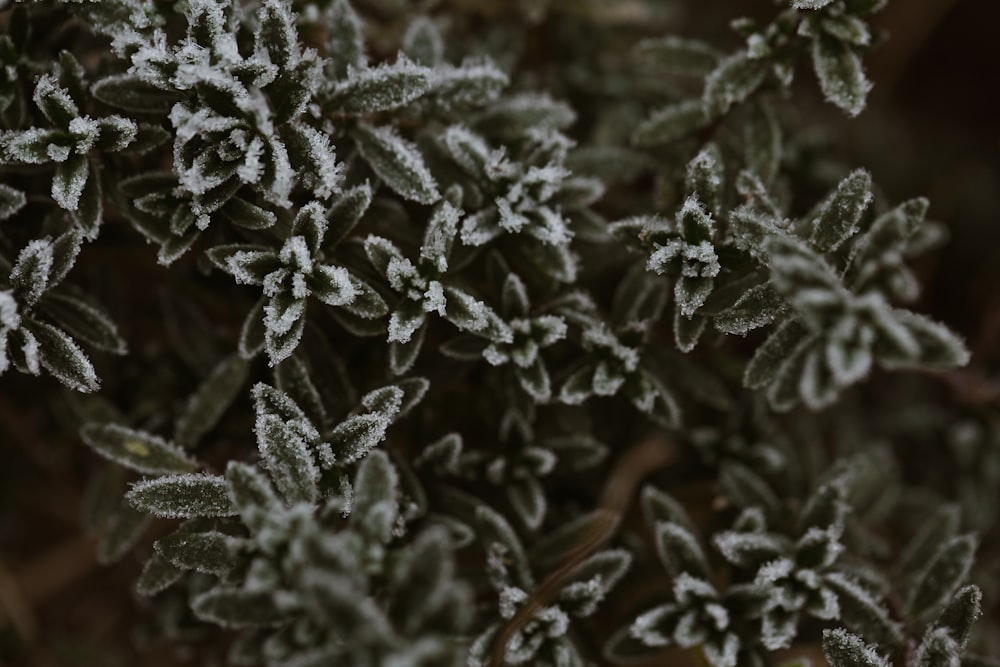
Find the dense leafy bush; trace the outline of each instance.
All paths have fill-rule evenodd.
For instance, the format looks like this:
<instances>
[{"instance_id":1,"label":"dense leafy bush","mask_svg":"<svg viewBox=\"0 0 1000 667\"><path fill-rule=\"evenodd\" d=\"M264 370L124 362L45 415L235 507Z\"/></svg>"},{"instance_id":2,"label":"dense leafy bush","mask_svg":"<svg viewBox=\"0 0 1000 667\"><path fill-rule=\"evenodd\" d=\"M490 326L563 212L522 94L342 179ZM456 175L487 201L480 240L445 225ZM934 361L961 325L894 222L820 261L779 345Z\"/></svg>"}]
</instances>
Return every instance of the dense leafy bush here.
<instances>
[{"instance_id":1,"label":"dense leafy bush","mask_svg":"<svg viewBox=\"0 0 1000 667\"><path fill-rule=\"evenodd\" d=\"M989 666L990 641L975 623L996 581L975 567L977 546L994 528L999 477L987 469L969 472L969 493L950 503L899 458L915 432L974 454L997 445L997 424L935 399L940 374L970 361L963 339L913 307L920 288L908 261L943 240L943 227L925 220L928 200L886 201L866 169L836 171L810 159L794 109L811 89L851 117L862 112L871 85L862 67L880 0L796 0L777 4L769 21L736 20L740 46L727 52L687 34L639 40L628 55L586 48L588 16L569 18L559 59L532 58L531 27L552 8L545 2L475 3L421 13L398 3L362 1L109 0L97 3L22 3L4 10L0 48L0 252L0 370L55 377L70 393L38 378L32 386L107 464L95 472L87 517L104 564L141 554L147 637L194 649L202 664L387 666L612 664L688 650L712 667L804 664L819 645L832 666ZM906 371L907 406L884 395L900 390L886 371Z\"/></svg>"}]
</instances>

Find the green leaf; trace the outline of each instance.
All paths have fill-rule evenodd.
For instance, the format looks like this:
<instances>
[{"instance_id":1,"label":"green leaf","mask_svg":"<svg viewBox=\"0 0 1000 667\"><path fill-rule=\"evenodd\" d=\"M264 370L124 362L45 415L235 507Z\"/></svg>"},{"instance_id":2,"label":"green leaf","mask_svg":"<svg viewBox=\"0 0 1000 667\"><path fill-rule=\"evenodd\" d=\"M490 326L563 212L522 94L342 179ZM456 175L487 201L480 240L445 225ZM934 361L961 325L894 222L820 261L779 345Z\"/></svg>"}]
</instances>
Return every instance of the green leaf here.
<instances>
[{"instance_id":1,"label":"green leaf","mask_svg":"<svg viewBox=\"0 0 1000 667\"><path fill-rule=\"evenodd\" d=\"M87 156L73 153L67 160L57 164L52 183L51 194L57 205L68 211L75 211L79 204L86 184L90 177L90 165Z\"/></svg>"},{"instance_id":2,"label":"green leaf","mask_svg":"<svg viewBox=\"0 0 1000 667\"><path fill-rule=\"evenodd\" d=\"M257 467L236 461L230 461L225 474L228 487L229 498L245 524L254 532L258 532L271 514L279 509L282 505L268 479Z\"/></svg>"},{"instance_id":3,"label":"green leaf","mask_svg":"<svg viewBox=\"0 0 1000 667\"><path fill-rule=\"evenodd\" d=\"M867 95L873 86L865 75L860 58L851 47L840 41L821 34L812 41L812 62L823 93L827 100L839 107L851 116L856 116L865 108Z\"/></svg>"},{"instance_id":4,"label":"green leaf","mask_svg":"<svg viewBox=\"0 0 1000 667\"><path fill-rule=\"evenodd\" d=\"M262 460L278 490L290 505L301 502L312 503L317 500L319 491L318 486L320 472L309 446L296 430L278 417L271 415L258 416L256 427L258 445Z\"/></svg>"},{"instance_id":5,"label":"green leaf","mask_svg":"<svg viewBox=\"0 0 1000 667\"><path fill-rule=\"evenodd\" d=\"M91 423L83 426L79 432L84 442L102 456L123 466L147 474L163 474L195 471L198 466L197 462L189 458L183 450L155 435L142 431L135 430L113 423Z\"/></svg>"},{"instance_id":6,"label":"green leaf","mask_svg":"<svg viewBox=\"0 0 1000 667\"><path fill-rule=\"evenodd\" d=\"M155 551L173 565L183 570L192 570L205 574L223 575L230 571L236 564L235 558L237 542L232 538L218 531L196 532L180 530L159 539L154 544Z\"/></svg>"},{"instance_id":7,"label":"green leaf","mask_svg":"<svg viewBox=\"0 0 1000 667\"><path fill-rule=\"evenodd\" d=\"M329 250L336 246L348 236L371 205L373 194L368 182L342 192L332 205L327 214L328 228L325 248Z\"/></svg>"},{"instance_id":8,"label":"green leaf","mask_svg":"<svg viewBox=\"0 0 1000 667\"><path fill-rule=\"evenodd\" d=\"M73 218L83 231L88 239L93 240L97 238L103 218L103 204L102 183L100 171L92 170L86 181L79 199L79 205L70 210Z\"/></svg>"},{"instance_id":9,"label":"green leaf","mask_svg":"<svg viewBox=\"0 0 1000 667\"><path fill-rule=\"evenodd\" d=\"M362 22L348 0L333 0L326 11L325 16L326 55L329 59L335 76L339 79L345 76L350 68L358 68L364 66L363 41L363 27Z\"/></svg>"},{"instance_id":10,"label":"green leaf","mask_svg":"<svg viewBox=\"0 0 1000 667\"><path fill-rule=\"evenodd\" d=\"M919 574L925 568L942 544L946 543L956 536L961 522L961 512L957 505L947 504L939 507L931 514L924 517L919 529L908 542L898 559L896 567L900 578L906 581Z\"/></svg>"},{"instance_id":11,"label":"green leaf","mask_svg":"<svg viewBox=\"0 0 1000 667\"><path fill-rule=\"evenodd\" d=\"M224 478L205 474L178 474L140 481L133 486L126 496L133 507L157 516L167 518L217 517L233 516L236 512L228 494L228 486Z\"/></svg>"},{"instance_id":12,"label":"green leaf","mask_svg":"<svg viewBox=\"0 0 1000 667\"><path fill-rule=\"evenodd\" d=\"M481 108L494 103L509 83L509 78L506 73L489 60L476 59L456 67L442 65L435 68L432 92L439 107L447 110L474 108Z\"/></svg>"},{"instance_id":13,"label":"green leaf","mask_svg":"<svg viewBox=\"0 0 1000 667\"><path fill-rule=\"evenodd\" d=\"M23 328L30 332L38 341L38 361L51 375L70 388L85 393L96 391L100 385L91 361L70 336L60 329L45 323L33 321L24 324Z\"/></svg>"},{"instance_id":14,"label":"green leaf","mask_svg":"<svg viewBox=\"0 0 1000 667\"><path fill-rule=\"evenodd\" d=\"M29 242L21 251L14 266L11 270L9 279L14 298L19 303L26 307L33 306L48 288L52 267L54 262L53 251L53 245L48 238Z\"/></svg>"},{"instance_id":15,"label":"green leaf","mask_svg":"<svg viewBox=\"0 0 1000 667\"><path fill-rule=\"evenodd\" d=\"M873 647L868 645L858 636L840 629L835 630L823 630L823 651L831 667L891 667L890 662Z\"/></svg>"},{"instance_id":16,"label":"green leaf","mask_svg":"<svg viewBox=\"0 0 1000 667\"><path fill-rule=\"evenodd\" d=\"M219 210L220 214L234 224L246 229L257 230L270 228L276 223L277 217L274 213L249 202L239 197L231 197Z\"/></svg>"},{"instance_id":17,"label":"green leaf","mask_svg":"<svg viewBox=\"0 0 1000 667\"><path fill-rule=\"evenodd\" d=\"M115 354L124 355L127 351L127 344L119 333L117 327L107 314L81 291L75 289L71 291L48 291L42 305L44 310L55 322L72 336L98 349Z\"/></svg>"},{"instance_id":18,"label":"green leaf","mask_svg":"<svg viewBox=\"0 0 1000 667\"><path fill-rule=\"evenodd\" d=\"M379 177L393 190L404 198L424 204L431 204L438 200L440 196L437 185L422 156L415 145L403 139L390 127L374 127L361 122L355 129L353 135L365 160Z\"/></svg>"},{"instance_id":19,"label":"green leaf","mask_svg":"<svg viewBox=\"0 0 1000 667\"><path fill-rule=\"evenodd\" d=\"M977 585L966 585L957 591L944 608L934 624L934 628L944 630L962 649L968 643L974 623L982 614L982 606L983 594Z\"/></svg>"},{"instance_id":20,"label":"green leaf","mask_svg":"<svg viewBox=\"0 0 1000 667\"><path fill-rule=\"evenodd\" d=\"M968 534L953 538L941 545L910 590L907 607L912 615L919 617L930 613L952 596L967 578L974 562L975 552L978 546L978 538L974 535Z\"/></svg>"},{"instance_id":21,"label":"green leaf","mask_svg":"<svg viewBox=\"0 0 1000 667\"><path fill-rule=\"evenodd\" d=\"M265 627L281 625L291 613L281 605L276 594L270 591L244 590L237 588L218 586L195 597L191 602L191 608L200 619L229 628Z\"/></svg>"},{"instance_id":22,"label":"green leaf","mask_svg":"<svg viewBox=\"0 0 1000 667\"><path fill-rule=\"evenodd\" d=\"M429 18L425 16L418 16L409 23L403 38L403 52L418 63L430 67L434 67L442 62L444 55L444 42L438 26Z\"/></svg>"},{"instance_id":23,"label":"green leaf","mask_svg":"<svg viewBox=\"0 0 1000 667\"><path fill-rule=\"evenodd\" d=\"M262 297L248 312L241 327L238 345L238 354L245 360L251 360L262 350L265 344L264 309L267 299Z\"/></svg>"},{"instance_id":24,"label":"green leaf","mask_svg":"<svg viewBox=\"0 0 1000 667\"><path fill-rule=\"evenodd\" d=\"M825 575L826 585L837 594L839 606L841 610L841 620L852 629L872 639L880 646L888 648L896 648L903 640L902 633L898 625L890 619L888 611L876 599L873 593L843 573L836 572Z\"/></svg>"},{"instance_id":25,"label":"green leaf","mask_svg":"<svg viewBox=\"0 0 1000 667\"><path fill-rule=\"evenodd\" d=\"M338 85L329 98L328 105L341 113L354 114L370 114L394 109L404 105L425 94L431 88L431 70L414 63L403 55L394 63L353 71L350 77Z\"/></svg>"},{"instance_id":26,"label":"green leaf","mask_svg":"<svg viewBox=\"0 0 1000 667\"><path fill-rule=\"evenodd\" d=\"M189 398L175 425L175 441L183 447L190 447L197 443L206 433L212 429L235 399L247 380L249 369L247 361L237 354L232 354L220 362L209 374Z\"/></svg>"},{"instance_id":27,"label":"green leaf","mask_svg":"<svg viewBox=\"0 0 1000 667\"><path fill-rule=\"evenodd\" d=\"M184 571L174 565L155 552L145 563L141 574L137 582L136 587L138 594L144 597L152 597L165 590L183 577Z\"/></svg>"},{"instance_id":28,"label":"green leaf","mask_svg":"<svg viewBox=\"0 0 1000 667\"><path fill-rule=\"evenodd\" d=\"M901 310L893 310L893 316L898 326L904 327L907 333L915 339L919 348L919 353L914 357L898 347L885 347L880 345L877 351L879 362L887 368L949 369L966 365L970 359L970 354L962 339L943 325L919 314Z\"/></svg>"},{"instance_id":29,"label":"green leaf","mask_svg":"<svg viewBox=\"0 0 1000 667\"><path fill-rule=\"evenodd\" d=\"M147 514L137 511L126 503L123 504L109 517L102 531L97 547L97 561L104 565L109 565L118 561L137 543L149 525L151 520Z\"/></svg>"},{"instance_id":30,"label":"green leaf","mask_svg":"<svg viewBox=\"0 0 1000 667\"><path fill-rule=\"evenodd\" d=\"M748 289L729 307L722 311L711 320L716 329L724 333L743 336L751 331L769 324L786 311L786 302L770 282L756 285Z\"/></svg>"},{"instance_id":31,"label":"green leaf","mask_svg":"<svg viewBox=\"0 0 1000 667\"><path fill-rule=\"evenodd\" d=\"M743 102L761 86L765 79L766 73L765 63L759 60L750 58L746 52L738 52L722 61L707 77L703 97L705 113L710 117L716 117L726 113L735 105Z\"/></svg>"},{"instance_id":32,"label":"green leaf","mask_svg":"<svg viewBox=\"0 0 1000 667\"><path fill-rule=\"evenodd\" d=\"M873 199L871 175L863 168L851 172L819 206L812 224L811 244L820 251L825 253L836 250L843 242L856 233L862 217Z\"/></svg>"},{"instance_id":33,"label":"green leaf","mask_svg":"<svg viewBox=\"0 0 1000 667\"><path fill-rule=\"evenodd\" d=\"M714 70L723 56L719 51L707 43L697 40L671 36L646 39L639 42L634 50L634 54L643 60L655 65L657 69L676 74L697 77L704 77Z\"/></svg>"},{"instance_id":34,"label":"green leaf","mask_svg":"<svg viewBox=\"0 0 1000 667\"><path fill-rule=\"evenodd\" d=\"M351 524L372 538L384 544L389 542L399 512L398 497L398 474L384 451L375 450L369 453L361 463L354 481L354 501L351 514Z\"/></svg>"},{"instance_id":35,"label":"green leaf","mask_svg":"<svg viewBox=\"0 0 1000 667\"><path fill-rule=\"evenodd\" d=\"M27 200L23 192L5 184L0 184L0 221L6 220L14 215L25 206Z\"/></svg>"},{"instance_id":36,"label":"green leaf","mask_svg":"<svg viewBox=\"0 0 1000 667\"><path fill-rule=\"evenodd\" d=\"M96 82L92 87L91 92L97 100L111 106L131 112L161 114L167 114L176 103L184 98L175 92L162 90L143 81L138 76L127 74L108 76Z\"/></svg>"},{"instance_id":37,"label":"green leaf","mask_svg":"<svg viewBox=\"0 0 1000 667\"><path fill-rule=\"evenodd\" d=\"M331 443L340 446L335 448L338 459L341 463L351 463L359 460L368 454L384 438L389 422L388 418L380 413L356 415L349 417L336 427L331 435Z\"/></svg>"},{"instance_id":38,"label":"green leaf","mask_svg":"<svg viewBox=\"0 0 1000 667\"><path fill-rule=\"evenodd\" d=\"M788 359L789 351L798 348L809 335L808 330L797 320L788 320L777 327L771 334L757 349L746 368L743 377L743 385L748 388L757 389L765 386L774 381L783 365Z\"/></svg>"},{"instance_id":39,"label":"green leaf","mask_svg":"<svg viewBox=\"0 0 1000 667\"><path fill-rule=\"evenodd\" d=\"M693 99L676 103L663 108L653 114L636 128L632 136L632 142L638 146L655 146L670 143L688 135L704 126L708 120L701 100Z\"/></svg>"}]
</instances>

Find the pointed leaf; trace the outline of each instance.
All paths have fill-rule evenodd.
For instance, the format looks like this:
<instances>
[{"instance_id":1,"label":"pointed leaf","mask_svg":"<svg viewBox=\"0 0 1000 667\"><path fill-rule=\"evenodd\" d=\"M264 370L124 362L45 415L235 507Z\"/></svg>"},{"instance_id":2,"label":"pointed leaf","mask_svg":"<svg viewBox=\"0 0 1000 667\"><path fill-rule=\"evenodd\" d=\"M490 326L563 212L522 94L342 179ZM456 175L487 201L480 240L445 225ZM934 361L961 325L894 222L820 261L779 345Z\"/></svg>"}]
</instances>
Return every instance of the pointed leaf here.
<instances>
[{"instance_id":1,"label":"pointed leaf","mask_svg":"<svg viewBox=\"0 0 1000 667\"><path fill-rule=\"evenodd\" d=\"M183 450L155 435L142 431L135 430L113 423L89 423L81 428L80 434L85 443L102 456L128 468L149 474L163 474L181 472L191 472L197 469L198 464L187 456Z\"/></svg>"},{"instance_id":2,"label":"pointed leaf","mask_svg":"<svg viewBox=\"0 0 1000 667\"><path fill-rule=\"evenodd\" d=\"M133 507L157 516L168 518L214 517L230 516L236 513L228 494L228 486L224 478L205 474L181 474L140 481L133 486L126 496Z\"/></svg>"}]
</instances>

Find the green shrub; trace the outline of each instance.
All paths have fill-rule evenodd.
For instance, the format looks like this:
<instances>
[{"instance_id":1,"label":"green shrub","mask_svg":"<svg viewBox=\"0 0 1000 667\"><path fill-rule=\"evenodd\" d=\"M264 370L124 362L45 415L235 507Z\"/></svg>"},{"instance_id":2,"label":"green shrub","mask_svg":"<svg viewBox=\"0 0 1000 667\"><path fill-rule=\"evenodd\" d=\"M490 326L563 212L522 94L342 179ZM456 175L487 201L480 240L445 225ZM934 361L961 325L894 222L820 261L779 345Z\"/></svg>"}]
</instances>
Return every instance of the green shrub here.
<instances>
[{"instance_id":1,"label":"green shrub","mask_svg":"<svg viewBox=\"0 0 1000 667\"><path fill-rule=\"evenodd\" d=\"M806 664L806 647L819 644L833 667L988 665L989 643L975 634L988 572L976 569L976 548L994 524L997 475L961 472L977 493L950 504L905 457L913 431L982 452L998 440L995 420L973 418L935 393L944 371L965 365L971 357L959 335L914 309L920 286L908 262L943 239L942 226L925 221L927 200L886 201L866 169L836 171L809 159L797 113L814 90L850 117L862 112L871 86L862 66L880 0L797 0L779 3L769 22L734 21L740 46L727 51L690 35L665 34L618 45L604 26L622 11L662 12L661 3L429 2L424 13L400 1L111 0L88 3L19 3L2 11L0 45L0 261L0 370L54 377L30 385L106 463L95 469L88 525L99 534L98 559L107 564L138 552L145 561L135 589L149 601L145 622L174 646L191 645L204 664L392 666L605 665L684 648L712 667ZM811 68L816 82L794 82Z\"/></svg>"}]
</instances>

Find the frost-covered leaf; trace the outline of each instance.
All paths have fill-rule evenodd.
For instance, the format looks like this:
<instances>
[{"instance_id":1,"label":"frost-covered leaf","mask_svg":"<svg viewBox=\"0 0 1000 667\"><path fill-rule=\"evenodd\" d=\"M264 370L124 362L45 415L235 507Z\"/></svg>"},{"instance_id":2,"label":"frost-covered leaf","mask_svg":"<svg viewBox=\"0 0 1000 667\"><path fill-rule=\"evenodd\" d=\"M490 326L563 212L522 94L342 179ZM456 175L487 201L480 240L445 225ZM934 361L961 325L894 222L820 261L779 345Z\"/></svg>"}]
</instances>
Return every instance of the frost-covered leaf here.
<instances>
[{"instance_id":1,"label":"frost-covered leaf","mask_svg":"<svg viewBox=\"0 0 1000 667\"><path fill-rule=\"evenodd\" d=\"M223 575L235 566L234 545L232 538L218 531L195 532L180 530L157 540L154 546L157 553L177 568L210 574Z\"/></svg>"},{"instance_id":2,"label":"frost-covered leaf","mask_svg":"<svg viewBox=\"0 0 1000 667\"><path fill-rule=\"evenodd\" d=\"M957 591L950 601L946 605L933 625L933 627L944 631L956 642L960 649L965 647L970 638L975 621L982 615L982 606L983 594L979 587L974 585L966 585Z\"/></svg>"},{"instance_id":3,"label":"frost-covered leaf","mask_svg":"<svg viewBox=\"0 0 1000 667\"><path fill-rule=\"evenodd\" d=\"M399 482L397 473L385 452L377 450L368 454L359 467L354 482L354 501L351 517L352 524L382 543L388 543L399 511L397 495Z\"/></svg>"},{"instance_id":4,"label":"frost-covered leaf","mask_svg":"<svg viewBox=\"0 0 1000 667\"><path fill-rule=\"evenodd\" d=\"M114 423L91 423L83 426L80 432L81 438L100 455L121 465L140 472L155 475L182 472L193 472L199 465L178 447L153 434L128 428Z\"/></svg>"},{"instance_id":5,"label":"frost-covered leaf","mask_svg":"<svg viewBox=\"0 0 1000 667\"><path fill-rule=\"evenodd\" d=\"M482 107L495 102L509 82L509 76L491 61L476 59L462 63L460 67L440 66L435 68L432 81L433 85L432 92L438 105L447 110Z\"/></svg>"},{"instance_id":6,"label":"frost-covered leaf","mask_svg":"<svg viewBox=\"0 0 1000 667\"><path fill-rule=\"evenodd\" d=\"M27 200L23 192L5 184L0 184L0 221L6 220L14 215L25 206Z\"/></svg>"},{"instance_id":7,"label":"frost-covered leaf","mask_svg":"<svg viewBox=\"0 0 1000 667\"><path fill-rule=\"evenodd\" d=\"M100 384L91 361L70 336L60 329L48 324L34 321L25 325L25 329L32 334L37 342L37 360L51 375L70 388L84 393L96 391Z\"/></svg>"},{"instance_id":8,"label":"frost-covered leaf","mask_svg":"<svg viewBox=\"0 0 1000 667\"><path fill-rule=\"evenodd\" d=\"M673 73L684 75L702 77L709 74L717 65L722 55L717 49L702 41L669 35L665 37L645 39L639 42L634 50L635 55L655 65L659 69Z\"/></svg>"},{"instance_id":9,"label":"frost-covered leaf","mask_svg":"<svg viewBox=\"0 0 1000 667\"><path fill-rule=\"evenodd\" d=\"M819 206L812 224L812 232L810 240L814 247L823 252L835 251L842 243L856 232L862 217L873 199L871 176L866 170L858 169L846 177L837 187Z\"/></svg>"},{"instance_id":10,"label":"frost-covered leaf","mask_svg":"<svg viewBox=\"0 0 1000 667\"><path fill-rule=\"evenodd\" d=\"M752 58L745 52L739 52L721 61L718 65L707 77L703 96L704 112L713 117L726 113L732 106L743 102L764 82L766 74L765 66L761 61Z\"/></svg>"},{"instance_id":11,"label":"frost-covered leaf","mask_svg":"<svg viewBox=\"0 0 1000 667\"><path fill-rule=\"evenodd\" d=\"M221 361L201 383L197 389L189 398L182 413L178 416L175 427L175 439L182 447L191 447L213 428L238 395L246 381L249 370L246 360L237 354L233 354Z\"/></svg>"},{"instance_id":12,"label":"frost-covered leaf","mask_svg":"<svg viewBox=\"0 0 1000 667\"><path fill-rule=\"evenodd\" d=\"M48 291L41 307L56 323L73 337L101 350L115 354L125 354L127 350L126 342L119 333L117 327L107 314L96 304L91 301L81 290L68 291Z\"/></svg>"},{"instance_id":13,"label":"frost-covered leaf","mask_svg":"<svg viewBox=\"0 0 1000 667\"><path fill-rule=\"evenodd\" d=\"M264 347L266 331L263 324L266 299L262 297L248 312L241 327L238 344L239 355L245 360L249 360L256 356Z\"/></svg>"},{"instance_id":14,"label":"frost-covered leaf","mask_svg":"<svg viewBox=\"0 0 1000 667\"><path fill-rule=\"evenodd\" d=\"M425 67L418 65L401 55L394 64L384 64L377 67L356 70L332 92L328 103L339 112L351 114L368 114L398 108L425 94L431 87L431 71Z\"/></svg>"},{"instance_id":15,"label":"frost-covered leaf","mask_svg":"<svg viewBox=\"0 0 1000 667\"><path fill-rule=\"evenodd\" d=\"M145 563L141 574L136 584L136 589L138 594L145 597L152 597L165 590L178 581L184 574L183 570L175 566L158 554L154 553Z\"/></svg>"},{"instance_id":16,"label":"frost-covered leaf","mask_svg":"<svg viewBox=\"0 0 1000 667\"><path fill-rule=\"evenodd\" d=\"M341 463L351 463L359 460L364 457L384 438L390 422L389 418L380 413L369 413L349 417L336 427L331 435L331 441L335 446L336 455Z\"/></svg>"},{"instance_id":17,"label":"frost-covered leaf","mask_svg":"<svg viewBox=\"0 0 1000 667\"><path fill-rule=\"evenodd\" d=\"M913 615L918 617L930 612L950 598L965 581L972 567L979 539L974 535L961 535L942 544L916 581L910 591L908 598L908 609Z\"/></svg>"},{"instance_id":18,"label":"frost-covered leaf","mask_svg":"<svg viewBox=\"0 0 1000 667\"><path fill-rule=\"evenodd\" d=\"M281 606L277 595L271 591L245 590L229 587L218 586L196 596L191 602L191 608L199 618L215 623L223 627L236 628L277 626L283 623L290 613Z\"/></svg>"},{"instance_id":19,"label":"frost-covered leaf","mask_svg":"<svg viewBox=\"0 0 1000 667\"><path fill-rule=\"evenodd\" d=\"M439 28L430 18L423 16L418 16L409 23L403 38L403 51L416 62L429 67L433 67L441 63L444 56L444 42Z\"/></svg>"},{"instance_id":20,"label":"frost-covered leaf","mask_svg":"<svg viewBox=\"0 0 1000 667\"><path fill-rule=\"evenodd\" d=\"M742 336L753 330L769 324L785 310L785 301L770 282L756 285L748 289L730 306L711 319L716 329L724 333Z\"/></svg>"},{"instance_id":21,"label":"frost-covered leaf","mask_svg":"<svg viewBox=\"0 0 1000 667\"><path fill-rule=\"evenodd\" d=\"M347 237L361 219L371 204L373 194L370 186L367 182L361 185L353 187L341 193L333 203L327 213L328 228L326 236L326 248L333 248Z\"/></svg>"},{"instance_id":22,"label":"frost-covered leaf","mask_svg":"<svg viewBox=\"0 0 1000 667\"><path fill-rule=\"evenodd\" d=\"M140 481L133 486L126 496L133 507L157 516L168 518L214 517L230 516L236 513L228 494L228 486L224 478L205 474L178 474Z\"/></svg>"},{"instance_id":23,"label":"frost-covered leaf","mask_svg":"<svg viewBox=\"0 0 1000 667\"><path fill-rule=\"evenodd\" d=\"M144 81L139 77L128 73L106 77L98 81L92 86L91 91L96 99L106 104L129 112L167 114L176 102L183 98L175 92L163 90Z\"/></svg>"},{"instance_id":24,"label":"frost-covered leaf","mask_svg":"<svg viewBox=\"0 0 1000 667\"><path fill-rule=\"evenodd\" d=\"M841 620L853 630L862 633L880 646L895 647L902 641L902 633L897 623L890 618L888 610L881 604L873 592L845 574L834 572L825 576L826 586L836 593L841 613Z\"/></svg>"},{"instance_id":25,"label":"frost-covered leaf","mask_svg":"<svg viewBox=\"0 0 1000 667\"><path fill-rule=\"evenodd\" d=\"M697 536L684 526L678 523L668 521L655 523L654 529L657 553L668 572L674 577L686 573L701 577L707 577L709 570L708 562Z\"/></svg>"},{"instance_id":26,"label":"frost-covered leaf","mask_svg":"<svg viewBox=\"0 0 1000 667\"><path fill-rule=\"evenodd\" d=\"M879 362L889 368L901 368L914 367L932 369L945 369L963 366L969 362L970 354L964 342L959 336L943 325L919 314L903 310L894 310L893 315L896 326L901 326L917 344L919 352L914 355L897 345L890 344L879 348L878 353Z\"/></svg>"},{"instance_id":27,"label":"frost-covered leaf","mask_svg":"<svg viewBox=\"0 0 1000 667\"><path fill-rule=\"evenodd\" d=\"M415 145L405 140L389 127L376 127L361 123L355 128L354 136L363 157L377 175L392 189L404 198L425 204L432 204L440 198L437 184L425 163L421 154Z\"/></svg>"},{"instance_id":28,"label":"frost-covered leaf","mask_svg":"<svg viewBox=\"0 0 1000 667\"><path fill-rule=\"evenodd\" d=\"M333 0L328 6L324 15L326 43L326 55L330 59L334 74L339 78L345 76L350 68L364 67L365 61L363 50L363 23L353 8L349 0Z\"/></svg>"},{"instance_id":29,"label":"frost-covered leaf","mask_svg":"<svg viewBox=\"0 0 1000 667\"><path fill-rule=\"evenodd\" d=\"M257 467L236 461L231 461L228 465L225 473L229 497L244 523L253 531L258 531L269 515L281 507L281 503L268 479Z\"/></svg>"},{"instance_id":30,"label":"frost-covered leaf","mask_svg":"<svg viewBox=\"0 0 1000 667\"><path fill-rule=\"evenodd\" d=\"M961 521L961 512L958 506L953 504L946 504L939 507L932 513L925 516L919 528L903 549L897 561L897 570L901 579L907 580L921 573L934 556L941 545L948 542L957 535Z\"/></svg>"},{"instance_id":31,"label":"frost-covered leaf","mask_svg":"<svg viewBox=\"0 0 1000 667\"><path fill-rule=\"evenodd\" d=\"M864 109L867 97L872 85L865 75L860 58L848 45L840 41L826 36L821 35L814 38L812 46L812 62L822 90L827 100L839 107L852 116L856 116Z\"/></svg>"},{"instance_id":32,"label":"frost-covered leaf","mask_svg":"<svg viewBox=\"0 0 1000 667\"><path fill-rule=\"evenodd\" d=\"M301 502L311 503L317 500L320 471L307 444L298 432L280 418L270 415L259 416L255 429L257 434L258 446L262 460L276 486L289 504Z\"/></svg>"},{"instance_id":33,"label":"frost-covered leaf","mask_svg":"<svg viewBox=\"0 0 1000 667\"><path fill-rule=\"evenodd\" d=\"M873 647L867 644L858 636L841 629L823 631L823 651L831 667L890 667L890 662Z\"/></svg>"},{"instance_id":34,"label":"frost-covered leaf","mask_svg":"<svg viewBox=\"0 0 1000 667\"><path fill-rule=\"evenodd\" d=\"M97 547L96 553L98 562L105 565L111 564L121 559L141 538L151 520L149 516L132 508L127 503L123 503L108 519L101 534Z\"/></svg>"},{"instance_id":35,"label":"frost-covered leaf","mask_svg":"<svg viewBox=\"0 0 1000 667\"><path fill-rule=\"evenodd\" d=\"M497 137L502 140L514 140L532 131L567 128L575 120L576 115L570 106L545 94L523 93L504 98L491 105L479 115L474 124L486 134Z\"/></svg>"},{"instance_id":36,"label":"frost-covered leaf","mask_svg":"<svg viewBox=\"0 0 1000 667\"><path fill-rule=\"evenodd\" d=\"M65 161L58 163L52 182L51 195L57 205L68 211L75 211L79 204L91 172L90 164L86 155L74 154Z\"/></svg>"},{"instance_id":37,"label":"frost-covered leaf","mask_svg":"<svg viewBox=\"0 0 1000 667\"><path fill-rule=\"evenodd\" d=\"M15 264L10 273L10 283L14 297L18 303L27 306L33 305L42 295L48 287L54 260L52 243L48 238L29 242L21 251Z\"/></svg>"},{"instance_id":38,"label":"frost-covered leaf","mask_svg":"<svg viewBox=\"0 0 1000 667\"><path fill-rule=\"evenodd\" d=\"M669 143L684 137L705 125L708 121L701 100L694 99L676 103L663 108L653 114L636 128L632 136L633 144L640 146L653 146Z\"/></svg>"},{"instance_id":39,"label":"frost-covered leaf","mask_svg":"<svg viewBox=\"0 0 1000 667\"><path fill-rule=\"evenodd\" d=\"M782 367L788 360L789 351L797 348L809 335L808 331L798 320L789 320L777 327L771 334L758 348L746 367L743 378L744 386L750 388L759 388L770 384L777 376Z\"/></svg>"}]
</instances>

